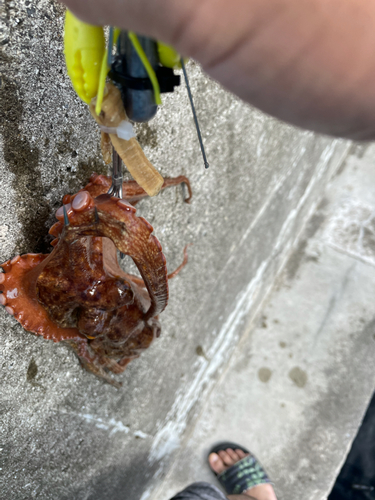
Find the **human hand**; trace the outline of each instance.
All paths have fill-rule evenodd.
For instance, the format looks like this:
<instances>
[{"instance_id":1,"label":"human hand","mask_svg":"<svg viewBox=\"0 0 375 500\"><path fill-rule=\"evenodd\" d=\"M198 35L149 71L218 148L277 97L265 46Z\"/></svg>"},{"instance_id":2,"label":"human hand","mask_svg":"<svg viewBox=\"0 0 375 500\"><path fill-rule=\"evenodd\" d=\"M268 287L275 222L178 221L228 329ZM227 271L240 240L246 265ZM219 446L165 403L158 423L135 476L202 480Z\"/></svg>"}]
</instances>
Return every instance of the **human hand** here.
<instances>
[{"instance_id":1,"label":"human hand","mask_svg":"<svg viewBox=\"0 0 375 500\"><path fill-rule=\"evenodd\" d=\"M278 118L299 126L320 132L357 139L375 139L375 57L372 50L375 45L375 3L367 0L131 0L62 0L80 18L94 24L108 24L137 32L163 41L172 45L182 54L196 59L207 73L247 102Z\"/></svg>"}]
</instances>

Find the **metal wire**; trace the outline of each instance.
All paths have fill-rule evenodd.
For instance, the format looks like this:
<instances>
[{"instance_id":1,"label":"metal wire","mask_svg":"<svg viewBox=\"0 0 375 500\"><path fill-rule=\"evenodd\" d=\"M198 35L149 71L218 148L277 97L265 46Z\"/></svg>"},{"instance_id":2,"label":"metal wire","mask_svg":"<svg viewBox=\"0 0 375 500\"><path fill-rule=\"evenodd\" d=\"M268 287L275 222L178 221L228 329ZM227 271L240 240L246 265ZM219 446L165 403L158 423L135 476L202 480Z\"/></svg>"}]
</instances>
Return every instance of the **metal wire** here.
<instances>
[{"instance_id":1,"label":"metal wire","mask_svg":"<svg viewBox=\"0 0 375 500\"><path fill-rule=\"evenodd\" d=\"M187 89L188 95L190 102L194 119L196 129L204 162L205 168L209 168L209 164L207 160L204 147L200 129L196 113L192 95L187 74L183 58L181 58L180 61Z\"/></svg>"}]
</instances>

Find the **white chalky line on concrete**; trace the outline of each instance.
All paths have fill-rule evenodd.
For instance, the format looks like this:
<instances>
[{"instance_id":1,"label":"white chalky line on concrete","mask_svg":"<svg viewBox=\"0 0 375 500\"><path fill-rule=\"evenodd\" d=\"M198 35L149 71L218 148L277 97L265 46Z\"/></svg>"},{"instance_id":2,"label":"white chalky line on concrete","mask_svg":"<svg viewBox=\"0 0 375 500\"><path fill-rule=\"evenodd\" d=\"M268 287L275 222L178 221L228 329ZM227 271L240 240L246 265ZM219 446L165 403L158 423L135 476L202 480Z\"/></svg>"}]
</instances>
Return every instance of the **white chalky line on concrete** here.
<instances>
[{"instance_id":1,"label":"white chalky line on concrete","mask_svg":"<svg viewBox=\"0 0 375 500\"><path fill-rule=\"evenodd\" d=\"M150 498L152 490L151 488L150 488L146 490L142 495L140 499L141 500L148 500L146 499Z\"/></svg>"},{"instance_id":2,"label":"white chalky line on concrete","mask_svg":"<svg viewBox=\"0 0 375 500\"><path fill-rule=\"evenodd\" d=\"M109 437L118 432L122 432L127 434L131 431L129 427L125 425L120 421L116 421L116 420L112 418L106 421L99 417L89 414L72 413L74 415L83 419L87 422L92 423L98 428L105 430L110 430ZM134 436L139 438L144 439L150 436L142 431L138 430L131 432ZM65 413L64 411L59 413Z\"/></svg>"},{"instance_id":3,"label":"white chalky line on concrete","mask_svg":"<svg viewBox=\"0 0 375 500\"><path fill-rule=\"evenodd\" d=\"M262 283L264 272L277 253L283 248L283 255L281 269L288 258L290 249L298 235L286 244L283 242L283 238L319 179L322 177L334 153L338 140L325 148L320 158L320 165L316 173L311 179L303 195L300 199L296 208L291 211L281 229L272 254L267 260L263 261L259 267L256 275L243 292L238 295L237 303L234 310L228 317L211 348L207 353L209 361L203 359L199 361L201 365L193 382L187 390L180 390L170 411L165 419L165 423L156 434L152 444L148 460L151 464L157 461L161 461L160 465L154 476L154 480L161 474L163 467L163 460L180 446L180 438L186 427L188 414L203 392L207 395L214 382L213 376L230 352L234 349L236 329L242 320L248 315L255 300L259 287ZM263 207L251 224L245 234L249 234L264 211ZM267 200L266 205L270 203L271 199L280 188L282 183L278 183ZM141 500L146 500L154 489L152 485L142 495ZM306 219L307 221L316 208L316 202L310 209ZM342 156L341 160L337 162L339 167L347 152L348 146ZM245 237L241 237L240 245L245 241ZM273 285L270 285L265 297L271 289ZM289 176L285 175L282 182Z\"/></svg>"},{"instance_id":4,"label":"white chalky line on concrete","mask_svg":"<svg viewBox=\"0 0 375 500\"><path fill-rule=\"evenodd\" d=\"M109 434L110 436L118 432L123 432L127 435L130 431L130 427L123 425L121 421L116 421L112 418L106 422L102 419L94 416L90 414L75 414L88 422L92 422L97 428L107 430L111 429Z\"/></svg>"}]
</instances>

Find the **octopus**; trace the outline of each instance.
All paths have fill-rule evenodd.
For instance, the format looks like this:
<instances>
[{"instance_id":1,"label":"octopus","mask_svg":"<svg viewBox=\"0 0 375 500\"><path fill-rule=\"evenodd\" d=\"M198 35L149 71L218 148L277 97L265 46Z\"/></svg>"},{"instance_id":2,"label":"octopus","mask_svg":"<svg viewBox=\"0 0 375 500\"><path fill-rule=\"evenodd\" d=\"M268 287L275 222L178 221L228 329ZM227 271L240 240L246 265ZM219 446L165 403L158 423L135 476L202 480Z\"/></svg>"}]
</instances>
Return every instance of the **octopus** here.
<instances>
[{"instance_id":1,"label":"octopus","mask_svg":"<svg viewBox=\"0 0 375 500\"><path fill-rule=\"evenodd\" d=\"M131 360L138 357L162 333L158 316L168 304L168 280L177 275L187 262L186 246L182 264L172 273L168 275L165 257L158 239L152 234L154 228L142 217L138 217L134 205L148 194L134 181L123 182L123 199L107 195L112 178L101 175L93 174L88 185L74 195L64 195L63 206L56 211L57 221L48 232L55 238L52 242L53 250L50 254L33 254L19 255L0 265L4 271L0 276L0 304L28 331L56 342L66 342L73 348L84 368L117 387L121 385L108 373L121 374ZM126 273L120 267L117 258L118 251L131 257L139 271L141 277ZM190 194L184 201L189 202L191 198L190 184L185 176L164 180L163 188L185 183Z\"/></svg>"}]
</instances>

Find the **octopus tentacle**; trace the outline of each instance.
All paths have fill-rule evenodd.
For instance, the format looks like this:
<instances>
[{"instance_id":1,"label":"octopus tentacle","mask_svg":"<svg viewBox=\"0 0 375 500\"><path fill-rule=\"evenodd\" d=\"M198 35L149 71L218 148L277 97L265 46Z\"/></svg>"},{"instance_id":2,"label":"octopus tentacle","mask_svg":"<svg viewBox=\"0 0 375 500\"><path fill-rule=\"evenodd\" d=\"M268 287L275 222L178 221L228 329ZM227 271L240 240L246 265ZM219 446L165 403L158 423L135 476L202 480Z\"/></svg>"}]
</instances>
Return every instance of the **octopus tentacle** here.
<instances>
[{"instance_id":1,"label":"octopus tentacle","mask_svg":"<svg viewBox=\"0 0 375 500\"><path fill-rule=\"evenodd\" d=\"M52 321L46 310L39 302L36 291L36 282L40 274L51 259L53 255L33 254L26 254L9 260L1 265L4 271L1 275L0 286L0 303L6 306L7 312L13 315L20 323L27 330L42 336L47 339L51 339L57 342L64 340L74 340L79 343L83 342L87 342L86 338L80 334L77 328L61 328Z\"/></svg>"},{"instance_id":2,"label":"octopus tentacle","mask_svg":"<svg viewBox=\"0 0 375 500\"><path fill-rule=\"evenodd\" d=\"M182 262L175 270L168 274L168 280L172 279L177 276L186 265L188 263L188 259L187 248L192 244L190 243L185 246L183 251L184 257ZM145 287L145 285L143 280L137 276L130 274L126 274L126 277L132 281L134 283L140 286Z\"/></svg>"},{"instance_id":3,"label":"octopus tentacle","mask_svg":"<svg viewBox=\"0 0 375 500\"><path fill-rule=\"evenodd\" d=\"M121 365L115 361L108 358L101 358L95 354L90 354L90 349L88 344L84 345L80 344L73 340L68 340L69 345L72 347L79 359L81 364L84 368L113 386L117 388L121 388L122 383L115 380L107 373L106 369L118 374L123 372L126 366Z\"/></svg>"},{"instance_id":4,"label":"octopus tentacle","mask_svg":"<svg viewBox=\"0 0 375 500\"><path fill-rule=\"evenodd\" d=\"M88 184L82 189L80 191L86 191L94 198L107 193L111 186L112 182L112 178L109 176L100 175L93 173L90 178ZM133 180L123 181L122 190L123 188L123 198L127 200L130 204L134 205L144 198L149 196L144 189L138 185L136 181ZM189 179L182 175L171 178L165 178L161 190L181 184L185 184L188 192L188 197L184 199L185 203L190 203L192 196L192 191ZM63 204L71 203L72 195L65 195L63 199Z\"/></svg>"}]
</instances>

